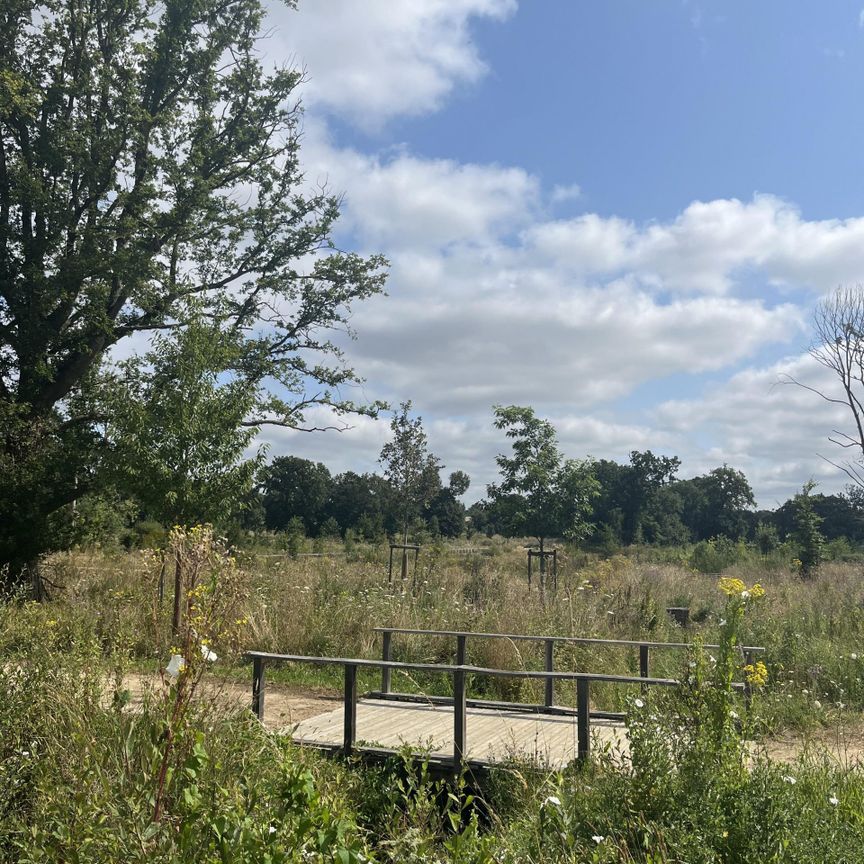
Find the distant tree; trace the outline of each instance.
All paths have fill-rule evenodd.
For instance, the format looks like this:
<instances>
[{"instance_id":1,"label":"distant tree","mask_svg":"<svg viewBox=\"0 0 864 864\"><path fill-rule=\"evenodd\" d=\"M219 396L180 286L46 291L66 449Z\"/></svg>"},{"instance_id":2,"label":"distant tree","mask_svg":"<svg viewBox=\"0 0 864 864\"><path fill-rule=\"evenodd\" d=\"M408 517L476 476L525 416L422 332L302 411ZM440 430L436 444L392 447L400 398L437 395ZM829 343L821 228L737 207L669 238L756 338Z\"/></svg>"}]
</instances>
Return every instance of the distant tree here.
<instances>
[{"instance_id":1,"label":"distant tree","mask_svg":"<svg viewBox=\"0 0 864 864\"><path fill-rule=\"evenodd\" d=\"M259 474L259 484L262 495L267 527L272 530L285 530L292 517L299 517L303 522L305 535L316 536L325 517L325 508L332 490L333 480L329 471L325 465L293 456L275 457L270 465L264 467Z\"/></svg>"},{"instance_id":2,"label":"distant tree","mask_svg":"<svg viewBox=\"0 0 864 864\"><path fill-rule=\"evenodd\" d=\"M794 537L798 546L798 556L801 563L800 568L801 575L805 578L810 578L817 573L821 564L824 542L824 538L820 530L822 520L814 510L811 493L816 484L811 479L804 486L799 494L795 496L795 528Z\"/></svg>"},{"instance_id":3,"label":"distant tree","mask_svg":"<svg viewBox=\"0 0 864 864\"><path fill-rule=\"evenodd\" d=\"M590 531L591 500L597 494L598 486L589 461L565 460L558 446L555 430L549 421L536 417L531 407L507 406L494 406L495 428L503 430L512 443L512 456L498 455L496 460L501 476L500 483L487 486L487 493L491 502L501 509L510 536L536 536L542 552L547 538L559 536L575 540L583 539Z\"/></svg>"},{"instance_id":4,"label":"distant tree","mask_svg":"<svg viewBox=\"0 0 864 864\"><path fill-rule=\"evenodd\" d=\"M761 521L756 525L755 537L755 541L761 555L766 557L776 550L779 545L779 535L776 527L771 523Z\"/></svg>"},{"instance_id":5,"label":"distant tree","mask_svg":"<svg viewBox=\"0 0 864 864\"><path fill-rule=\"evenodd\" d=\"M367 473L360 475L349 471L338 475L333 480L329 497L324 509L325 519L332 519L340 528L344 536L349 531L354 531L371 539L383 535L386 531L396 530L396 522L393 515L392 491L386 480L379 475Z\"/></svg>"},{"instance_id":6,"label":"distant tree","mask_svg":"<svg viewBox=\"0 0 864 864\"><path fill-rule=\"evenodd\" d=\"M466 510L464 505L457 499L467 491L470 485L470 478L463 471L455 471L450 476L448 486L443 488L434 496L426 507L425 516L431 529L433 519L438 532L445 537L459 537L464 533Z\"/></svg>"},{"instance_id":7,"label":"distant tree","mask_svg":"<svg viewBox=\"0 0 864 864\"><path fill-rule=\"evenodd\" d=\"M755 505L755 500L749 483L742 472L725 465L704 475L680 482L675 485L676 492L683 497L682 518L690 530L694 540L705 540L722 535L736 540L747 533L747 511Z\"/></svg>"},{"instance_id":8,"label":"distant tree","mask_svg":"<svg viewBox=\"0 0 864 864\"><path fill-rule=\"evenodd\" d=\"M401 404L390 425L392 437L381 449L379 461L384 470L384 476L392 490L392 496L405 543L407 544L410 524L423 510L441 488L439 460L428 451L427 438L422 425L422 417L410 419L411 401Z\"/></svg>"}]
</instances>

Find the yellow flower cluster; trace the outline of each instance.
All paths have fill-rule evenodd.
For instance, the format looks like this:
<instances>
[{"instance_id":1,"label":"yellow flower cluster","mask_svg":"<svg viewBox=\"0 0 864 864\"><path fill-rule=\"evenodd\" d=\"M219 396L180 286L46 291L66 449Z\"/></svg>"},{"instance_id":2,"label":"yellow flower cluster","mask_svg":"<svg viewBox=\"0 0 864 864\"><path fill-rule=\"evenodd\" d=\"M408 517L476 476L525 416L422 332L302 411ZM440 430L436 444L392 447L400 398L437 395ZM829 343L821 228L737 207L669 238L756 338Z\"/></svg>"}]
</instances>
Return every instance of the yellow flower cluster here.
<instances>
[{"instance_id":1,"label":"yellow flower cluster","mask_svg":"<svg viewBox=\"0 0 864 864\"><path fill-rule=\"evenodd\" d=\"M755 687L761 688L767 683L768 677L768 672L765 665L762 661L758 661L754 664L746 664L743 669L747 683Z\"/></svg>"},{"instance_id":2,"label":"yellow flower cluster","mask_svg":"<svg viewBox=\"0 0 864 864\"><path fill-rule=\"evenodd\" d=\"M744 582L738 578L728 577L720 577L718 584L719 589L728 596L740 596L742 592L746 589Z\"/></svg>"},{"instance_id":3,"label":"yellow flower cluster","mask_svg":"<svg viewBox=\"0 0 864 864\"><path fill-rule=\"evenodd\" d=\"M730 597L739 597L743 599L757 599L765 595L765 590L759 583L755 583L752 587L748 589L742 580L734 577L720 577L718 584L718 588L725 594Z\"/></svg>"}]
</instances>

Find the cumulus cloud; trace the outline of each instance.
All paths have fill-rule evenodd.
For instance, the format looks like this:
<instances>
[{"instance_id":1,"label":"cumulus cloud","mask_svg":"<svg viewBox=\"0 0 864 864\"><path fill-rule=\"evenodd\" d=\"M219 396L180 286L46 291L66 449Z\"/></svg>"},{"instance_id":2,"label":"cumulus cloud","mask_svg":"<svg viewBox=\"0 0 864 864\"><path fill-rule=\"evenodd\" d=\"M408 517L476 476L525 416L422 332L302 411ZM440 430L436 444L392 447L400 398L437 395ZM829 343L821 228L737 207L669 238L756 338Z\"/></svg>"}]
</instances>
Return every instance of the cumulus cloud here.
<instances>
[{"instance_id":1,"label":"cumulus cloud","mask_svg":"<svg viewBox=\"0 0 864 864\"><path fill-rule=\"evenodd\" d=\"M365 129L374 129L398 115L420 115L437 109L457 85L475 83L487 72L470 35L470 19L477 17L504 20L516 10L516 0L363 0L316 0L304 4L299 15L278 3L270 6L270 22L281 45L281 55L294 57L309 70L304 98L312 108L333 112Z\"/></svg>"},{"instance_id":2,"label":"cumulus cloud","mask_svg":"<svg viewBox=\"0 0 864 864\"><path fill-rule=\"evenodd\" d=\"M655 428L679 439L686 469L699 474L725 461L746 473L762 506L773 507L787 499L811 476L819 483L819 491L827 493L841 490L848 481L845 475L830 462L841 463L848 455L827 440L832 430L848 428L851 415L843 406L826 402L815 393L791 383L791 378L826 394L837 395L837 381L807 354L790 356L770 365L745 369L694 399L665 401L653 413Z\"/></svg>"}]
</instances>

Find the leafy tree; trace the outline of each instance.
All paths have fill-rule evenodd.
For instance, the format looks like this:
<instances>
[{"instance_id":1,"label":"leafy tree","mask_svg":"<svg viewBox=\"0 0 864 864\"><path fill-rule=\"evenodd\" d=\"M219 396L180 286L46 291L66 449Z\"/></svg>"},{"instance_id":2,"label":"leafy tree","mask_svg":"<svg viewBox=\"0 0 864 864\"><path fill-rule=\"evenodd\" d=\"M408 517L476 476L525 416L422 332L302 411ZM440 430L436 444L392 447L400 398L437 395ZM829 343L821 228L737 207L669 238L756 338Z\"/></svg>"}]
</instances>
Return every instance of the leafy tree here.
<instances>
[{"instance_id":1,"label":"leafy tree","mask_svg":"<svg viewBox=\"0 0 864 864\"><path fill-rule=\"evenodd\" d=\"M714 469L709 474L678 482L674 488L683 498L682 516L696 541L723 535L735 540L745 535L747 528L747 509L755 506L755 500L749 483L742 472L725 465Z\"/></svg>"},{"instance_id":2,"label":"leafy tree","mask_svg":"<svg viewBox=\"0 0 864 864\"><path fill-rule=\"evenodd\" d=\"M328 331L347 330L352 304L382 291L384 259L335 252L330 239L339 199L326 190L300 186L298 85L303 73L295 69L263 70L258 43L263 11L260 0L179 0L94 3L83 0L14 0L0 5L0 449L0 562L8 589L21 584L29 564L51 545L49 515L92 488L103 440L88 392L107 351L129 337L184 326L192 297L200 314L237 335L243 352L235 370L258 395L247 422L305 427L304 408L331 405L337 413L377 409L340 398L339 387L358 380L329 338Z\"/></svg>"},{"instance_id":3,"label":"leafy tree","mask_svg":"<svg viewBox=\"0 0 864 864\"><path fill-rule=\"evenodd\" d=\"M442 488L432 499L427 506L425 513L428 524L437 526L437 532L446 537L458 537L462 535L465 529L465 522L466 510L463 504L456 499L468 490L470 483L468 475L461 471L451 473L447 487Z\"/></svg>"},{"instance_id":4,"label":"leafy tree","mask_svg":"<svg viewBox=\"0 0 864 864\"><path fill-rule=\"evenodd\" d=\"M361 475L349 471L334 477L330 495L325 507L325 518L335 520L344 535L349 531L357 530L362 534L371 538L383 535L388 530L395 529L396 524L393 515L392 491L386 480L379 475L366 473Z\"/></svg>"},{"instance_id":5,"label":"leafy tree","mask_svg":"<svg viewBox=\"0 0 864 864\"><path fill-rule=\"evenodd\" d=\"M263 457L263 449L252 459L243 458L257 430L243 422L256 403L256 392L245 377L234 372L238 359L242 358L242 343L235 330L222 331L218 325L196 318L169 335L155 334L152 350L121 365L126 377L114 379L107 402L110 418L106 435L113 443L113 466L120 487L134 494L149 516L168 526L220 523L236 513L252 491L253 479ZM175 564L173 630L179 632L183 559L178 555Z\"/></svg>"},{"instance_id":6,"label":"leafy tree","mask_svg":"<svg viewBox=\"0 0 864 864\"><path fill-rule=\"evenodd\" d=\"M242 348L233 332L222 332L215 326L197 318L169 335L155 334L151 351L122 363L122 375L112 380L108 400L107 438L112 442L112 461L119 487L135 495L148 515L167 526L222 522L237 512L251 491L255 473L263 456L263 449L252 459L243 458L257 430L242 424L255 403L256 394L243 377L231 374Z\"/></svg>"},{"instance_id":7,"label":"leafy tree","mask_svg":"<svg viewBox=\"0 0 864 864\"><path fill-rule=\"evenodd\" d=\"M531 536L537 538L542 553L546 538L560 536L579 541L590 532L591 499L597 494L598 486L590 462L564 459L558 447L555 430L549 421L536 417L532 408L516 406L495 406L493 410L497 429L503 430L512 443L512 456L498 455L496 459L502 482L487 487L487 493L492 503L502 508L507 532L512 536Z\"/></svg>"},{"instance_id":8,"label":"leafy tree","mask_svg":"<svg viewBox=\"0 0 864 864\"><path fill-rule=\"evenodd\" d=\"M411 401L401 404L390 425L392 437L381 449L379 460L384 470L384 476L392 490L392 496L405 542L407 544L409 527L412 521L420 515L424 508L441 488L440 475L440 461L428 451L426 434L423 429L421 417L410 419Z\"/></svg>"},{"instance_id":9,"label":"leafy tree","mask_svg":"<svg viewBox=\"0 0 864 864\"><path fill-rule=\"evenodd\" d=\"M811 480L806 483L799 494L795 496L795 529L794 536L799 548L800 572L803 577L808 578L816 574L821 566L824 538L820 530L822 520L815 512L811 493L816 484Z\"/></svg>"},{"instance_id":10,"label":"leafy tree","mask_svg":"<svg viewBox=\"0 0 864 864\"><path fill-rule=\"evenodd\" d=\"M316 535L324 519L325 507L330 496L333 480L329 471L325 465L293 456L275 457L271 464L262 470L260 480L267 527L273 530L284 530L292 517L297 516L302 520L306 534L310 536Z\"/></svg>"}]
</instances>

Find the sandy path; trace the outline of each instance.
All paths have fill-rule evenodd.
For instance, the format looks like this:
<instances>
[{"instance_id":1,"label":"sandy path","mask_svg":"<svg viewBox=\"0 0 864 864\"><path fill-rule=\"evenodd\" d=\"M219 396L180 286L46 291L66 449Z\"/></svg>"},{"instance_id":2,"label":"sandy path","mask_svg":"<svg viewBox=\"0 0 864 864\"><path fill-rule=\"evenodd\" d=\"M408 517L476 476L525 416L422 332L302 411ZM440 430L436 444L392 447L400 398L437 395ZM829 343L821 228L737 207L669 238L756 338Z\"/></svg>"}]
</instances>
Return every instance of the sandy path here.
<instances>
[{"instance_id":1,"label":"sandy path","mask_svg":"<svg viewBox=\"0 0 864 864\"><path fill-rule=\"evenodd\" d=\"M293 687L268 682L265 694L265 726L272 729L286 729L303 720L331 711L341 703L341 698L323 690ZM229 679L219 679L208 676L202 680L198 693L200 698L222 702L231 707L251 705L251 684ZM130 693L130 705L140 704L147 692L158 693L166 686L158 674L129 673L123 676L123 685Z\"/></svg>"}]
</instances>

